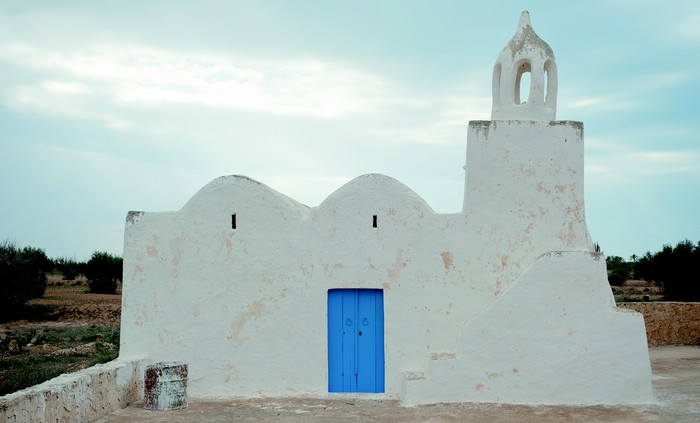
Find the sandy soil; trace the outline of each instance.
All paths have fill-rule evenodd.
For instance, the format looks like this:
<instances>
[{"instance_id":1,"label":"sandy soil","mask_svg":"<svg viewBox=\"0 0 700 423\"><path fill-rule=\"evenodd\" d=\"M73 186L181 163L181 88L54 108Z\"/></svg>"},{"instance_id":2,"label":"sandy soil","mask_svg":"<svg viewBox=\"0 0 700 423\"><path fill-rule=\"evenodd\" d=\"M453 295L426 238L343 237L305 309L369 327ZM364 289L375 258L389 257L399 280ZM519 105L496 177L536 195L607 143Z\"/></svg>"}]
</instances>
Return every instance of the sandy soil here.
<instances>
[{"instance_id":1,"label":"sandy soil","mask_svg":"<svg viewBox=\"0 0 700 423\"><path fill-rule=\"evenodd\" d=\"M121 312L121 290L119 286L115 295L89 293L87 281L83 276L73 281L65 281L59 276L49 276L46 291L42 298L30 300L25 308L25 315L21 319L0 324L0 331L11 327L24 326L68 326L85 325L108 326L119 325Z\"/></svg>"}]
</instances>

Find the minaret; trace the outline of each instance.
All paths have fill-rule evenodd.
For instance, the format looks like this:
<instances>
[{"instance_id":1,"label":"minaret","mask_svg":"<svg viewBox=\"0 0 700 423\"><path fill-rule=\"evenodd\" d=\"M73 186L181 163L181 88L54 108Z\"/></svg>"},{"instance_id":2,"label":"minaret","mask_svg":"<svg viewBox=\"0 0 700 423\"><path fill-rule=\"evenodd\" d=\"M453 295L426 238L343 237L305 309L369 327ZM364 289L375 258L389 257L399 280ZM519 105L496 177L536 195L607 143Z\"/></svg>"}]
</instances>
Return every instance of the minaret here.
<instances>
[{"instance_id":1,"label":"minaret","mask_svg":"<svg viewBox=\"0 0 700 423\"><path fill-rule=\"evenodd\" d=\"M552 49L536 35L531 25L529 13L525 10L521 15L516 33L499 55L493 70L493 98L492 121L470 121L468 130L463 211L478 217L485 231L493 234L493 242L499 243L498 237L512 244L515 251L519 247L512 240L517 239L526 244L530 252L541 254L551 251L588 250L592 248L584 213L583 126L581 122L556 120L557 82L557 68ZM528 75L531 81L529 93L520 93L521 83Z\"/></svg>"},{"instance_id":2,"label":"minaret","mask_svg":"<svg viewBox=\"0 0 700 423\"><path fill-rule=\"evenodd\" d=\"M493 93L492 120L521 120L554 121L556 117L557 87L557 67L552 48L537 35L531 25L529 12L523 11L515 34L499 55L493 70ZM521 84L523 79L528 73L531 78L530 89L527 97L521 98Z\"/></svg>"}]
</instances>

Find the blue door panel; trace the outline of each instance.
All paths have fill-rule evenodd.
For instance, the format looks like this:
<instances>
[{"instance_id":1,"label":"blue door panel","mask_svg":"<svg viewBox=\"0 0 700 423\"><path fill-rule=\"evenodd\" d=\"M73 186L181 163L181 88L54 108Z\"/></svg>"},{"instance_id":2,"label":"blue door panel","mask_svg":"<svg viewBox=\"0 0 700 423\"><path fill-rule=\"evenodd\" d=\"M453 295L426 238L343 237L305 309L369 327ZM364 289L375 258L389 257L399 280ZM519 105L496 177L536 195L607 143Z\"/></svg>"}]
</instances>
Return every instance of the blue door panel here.
<instances>
[{"instance_id":1,"label":"blue door panel","mask_svg":"<svg viewBox=\"0 0 700 423\"><path fill-rule=\"evenodd\" d=\"M358 355L357 353L358 367L357 390L360 392L376 392L376 338L375 294L375 290L358 290L358 327L357 331Z\"/></svg>"},{"instance_id":2,"label":"blue door panel","mask_svg":"<svg viewBox=\"0 0 700 423\"><path fill-rule=\"evenodd\" d=\"M342 391L342 342L343 326L337 323L342 321L342 295L338 295L340 291L333 291L333 296L329 290L328 301L328 364L329 386L329 392L335 392Z\"/></svg>"},{"instance_id":3,"label":"blue door panel","mask_svg":"<svg viewBox=\"0 0 700 423\"><path fill-rule=\"evenodd\" d=\"M383 291L374 289L335 289L328 291L328 370L329 392L384 392L384 354Z\"/></svg>"},{"instance_id":4,"label":"blue door panel","mask_svg":"<svg viewBox=\"0 0 700 423\"><path fill-rule=\"evenodd\" d=\"M355 335L357 330L356 319L357 296L355 290L342 290L342 317L343 321L342 326L343 330L342 335L342 392L356 392L357 388L357 344Z\"/></svg>"}]
</instances>

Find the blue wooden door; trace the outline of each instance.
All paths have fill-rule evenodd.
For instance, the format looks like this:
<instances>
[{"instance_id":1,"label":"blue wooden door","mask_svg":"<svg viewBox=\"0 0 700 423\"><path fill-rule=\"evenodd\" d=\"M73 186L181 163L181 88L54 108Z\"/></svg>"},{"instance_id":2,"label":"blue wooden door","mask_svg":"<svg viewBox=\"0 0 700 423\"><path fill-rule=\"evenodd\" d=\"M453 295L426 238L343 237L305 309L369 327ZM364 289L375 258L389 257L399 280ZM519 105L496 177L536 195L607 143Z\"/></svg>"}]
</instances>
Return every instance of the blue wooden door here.
<instances>
[{"instance_id":1,"label":"blue wooden door","mask_svg":"<svg viewBox=\"0 0 700 423\"><path fill-rule=\"evenodd\" d=\"M378 289L334 289L328 291L328 392L384 392L384 332L383 291Z\"/></svg>"}]
</instances>

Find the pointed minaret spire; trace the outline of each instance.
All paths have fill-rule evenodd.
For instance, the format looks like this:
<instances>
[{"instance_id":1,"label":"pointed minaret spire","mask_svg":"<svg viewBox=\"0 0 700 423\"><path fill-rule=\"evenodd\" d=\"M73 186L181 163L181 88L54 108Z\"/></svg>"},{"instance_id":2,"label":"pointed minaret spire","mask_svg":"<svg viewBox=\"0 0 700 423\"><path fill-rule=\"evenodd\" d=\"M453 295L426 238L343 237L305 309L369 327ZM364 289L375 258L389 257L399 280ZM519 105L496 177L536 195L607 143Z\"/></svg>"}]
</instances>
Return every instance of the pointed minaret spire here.
<instances>
[{"instance_id":1,"label":"pointed minaret spire","mask_svg":"<svg viewBox=\"0 0 700 423\"><path fill-rule=\"evenodd\" d=\"M526 9L525 11L521 12L519 23L518 30L523 29L528 26L531 26L531 22L529 13Z\"/></svg>"},{"instance_id":2,"label":"pointed minaret spire","mask_svg":"<svg viewBox=\"0 0 700 423\"><path fill-rule=\"evenodd\" d=\"M524 10L521 14L516 33L500 54L494 67L493 78L493 97L492 120L520 120L553 121L556 117L557 77L557 66L552 50L548 44L539 38L532 27L529 13ZM528 93L523 93L521 99L521 84L523 76L530 76L530 88Z\"/></svg>"}]
</instances>

